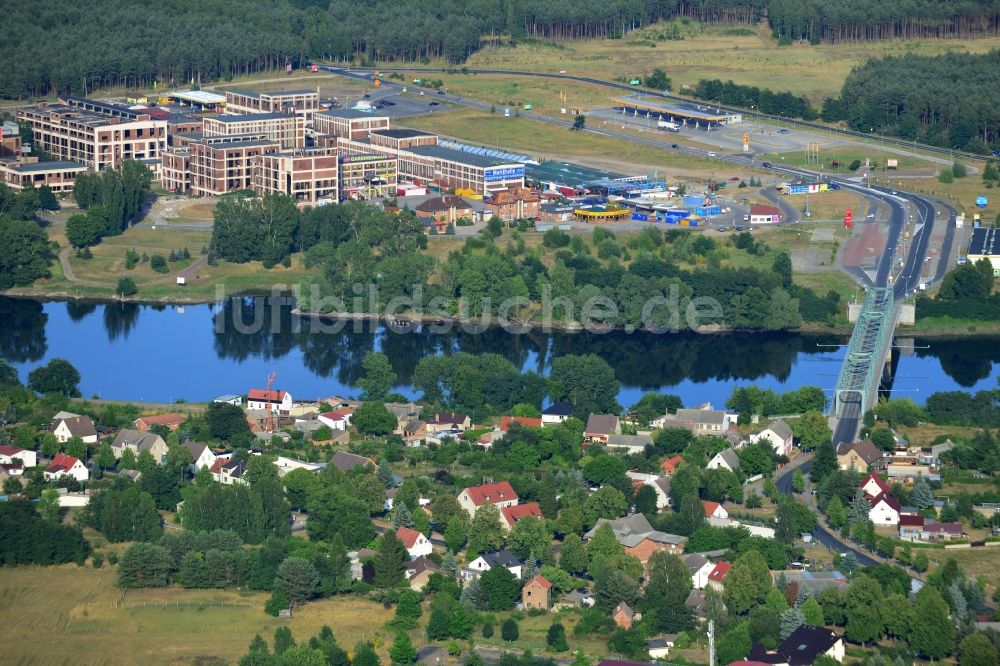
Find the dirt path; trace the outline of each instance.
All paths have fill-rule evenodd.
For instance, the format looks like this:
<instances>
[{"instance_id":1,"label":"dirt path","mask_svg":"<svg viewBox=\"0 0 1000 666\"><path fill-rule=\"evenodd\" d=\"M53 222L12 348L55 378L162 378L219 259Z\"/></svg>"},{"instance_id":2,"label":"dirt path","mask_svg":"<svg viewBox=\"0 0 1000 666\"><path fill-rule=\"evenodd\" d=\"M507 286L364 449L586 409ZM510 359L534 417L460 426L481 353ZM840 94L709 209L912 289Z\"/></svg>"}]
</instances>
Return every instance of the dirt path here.
<instances>
[{"instance_id":1,"label":"dirt path","mask_svg":"<svg viewBox=\"0 0 1000 666\"><path fill-rule=\"evenodd\" d=\"M75 273L69 261L70 254L73 250L72 246L61 249L58 258L66 280L77 285L106 288L112 286L107 283L79 278ZM172 283L179 277L191 278L201 268L207 264L207 257L202 256L188 266L180 270L147 283L147 285L156 285Z\"/></svg>"}]
</instances>

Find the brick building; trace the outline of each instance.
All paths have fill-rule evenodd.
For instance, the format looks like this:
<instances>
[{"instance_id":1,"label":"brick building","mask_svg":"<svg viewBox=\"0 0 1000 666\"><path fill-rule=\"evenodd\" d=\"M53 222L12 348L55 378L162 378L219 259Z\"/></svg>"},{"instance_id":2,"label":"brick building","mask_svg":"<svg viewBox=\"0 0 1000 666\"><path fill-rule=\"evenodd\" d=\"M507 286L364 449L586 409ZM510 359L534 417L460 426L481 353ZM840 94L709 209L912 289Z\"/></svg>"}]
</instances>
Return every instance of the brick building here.
<instances>
[{"instance_id":1,"label":"brick building","mask_svg":"<svg viewBox=\"0 0 1000 666\"><path fill-rule=\"evenodd\" d=\"M226 108L228 113L235 114L284 114L293 113L300 116L307 121L311 120L319 107L319 96L317 91L309 90L296 90L260 92L237 88L226 91Z\"/></svg>"},{"instance_id":2,"label":"brick building","mask_svg":"<svg viewBox=\"0 0 1000 666\"><path fill-rule=\"evenodd\" d=\"M483 200L488 212L507 222L523 219L534 219L540 217L541 197L530 189L524 188L514 188L494 192Z\"/></svg>"},{"instance_id":3,"label":"brick building","mask_svg":"<svg viewBox=\"0 0 1000 666\"><path fill-rule=\"evenodd\" d=\"M248 135L232 137L203 137L189 143L184 147L167 149L164 154L161 179L165 189L181 193L189 193L195 196L216 195L252 188L253 161L257 156L280 152L280 147L278 143L263 136Z\"/></svg>"},{"instance_id":4,"label":"brick building","mask_svg":"<svg viewBox=\"0 0 1000 666\"><path fill-rule=\"evenodd\" d=\"M313 116L313 127L317 136L324 135L354 139L367 139L371 131L389 129L390 125L389 117L362 111L347 109L336 109L317 113Z\"/></svg>"},{"instance_id":5,"label":"brick building","mask_svg":"<svg viewBox=\"0 0 1000 666\"><path fill-rule=\"evenodd\" d=\"M291 195L300 206L317 205L320 201L335 202L339 200L338 168L339 158L333 149L315 148L258 155L252 162L252 186L255 192L260 195L279 193Z\"/></svg>"},{"instance_id":6,"label":"brick building","mask_svg":"<svg viewBox=\"0 0 1000 666\"><path fill-rule=\"evenodd\" d=\"M226 114L203 118L203 133L205 137L261 135L272 141L277 142L283 150L305 147L305 119L300 115L281 113L263 113L259 114L244 114L238 115Z\"/></svg>"}]
</instances>

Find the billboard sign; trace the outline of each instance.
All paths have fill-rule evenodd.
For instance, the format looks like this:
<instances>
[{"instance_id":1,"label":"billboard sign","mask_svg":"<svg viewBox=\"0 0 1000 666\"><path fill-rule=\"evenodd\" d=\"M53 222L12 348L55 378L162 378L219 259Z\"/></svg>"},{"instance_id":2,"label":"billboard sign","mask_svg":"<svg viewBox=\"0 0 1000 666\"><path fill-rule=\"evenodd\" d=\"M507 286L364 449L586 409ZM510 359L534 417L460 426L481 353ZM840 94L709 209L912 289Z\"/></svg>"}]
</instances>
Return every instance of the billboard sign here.
<instances>
[{"instance_id":1,"label":"billboard sign","mask_svg":"<svg viewBox=\"0 0 1000 666\"><path fill-rule=\"evenodd\" d=\"M845 209L844 224L845 228L850 229L852 226L852 213L851 209Z\"/></svg>"},{"instance_id":2,"label":"billboard sign","mask_svg":"<svg viewBox=\"0 0 1000 666\"><path fill-rule=\"evenodd\" d=\"M525 167L521 164L520 166L487 168L484 171L484 181L487 183L510 180L523 179L525 175Z\"/></svg>"},{"instance_id":3,"label":"billboard sign","mask_svg":"<svg viewBox=\"0 0 1000 666\"><path fill-rule=\"evenodd\" d=\"M976 197L976 204L978 208L984 208L988 205L988 200L986 196L981 195Z\"/></svg>"}]
</instances>

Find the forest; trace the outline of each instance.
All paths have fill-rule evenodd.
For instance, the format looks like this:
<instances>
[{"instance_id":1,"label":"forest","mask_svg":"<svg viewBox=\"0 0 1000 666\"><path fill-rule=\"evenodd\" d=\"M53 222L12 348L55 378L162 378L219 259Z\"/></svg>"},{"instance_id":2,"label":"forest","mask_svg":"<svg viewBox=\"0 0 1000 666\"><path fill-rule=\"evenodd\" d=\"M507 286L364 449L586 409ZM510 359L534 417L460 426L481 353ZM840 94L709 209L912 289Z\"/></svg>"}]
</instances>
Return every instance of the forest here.
<instances>
[{"instance_id":1,"label":"forest","mask_svg":"<svg viewBox=\"0 0 1000 666\"><path fill-rule=\"evenodd\" d=\"M775 35L784 41L799 40L845 42L928 36L962 38L996 34L1000 25L1000 4L993 0L966 0L944 3L931 0L885 3L869 0L835 3L807 0L595 0L550 2L523 0L461 2L457 0L354 3L347 0L276 0L264 3L247 0L172 0L144 5L140 12L127 0L74 1L40 0L8 6L0 30L0 41L6 45L0 67L5 75L0 81L0 97L11 98L73 92L77 94L102 87L183 86L194 80L227 80L237 76L282 69L287 62L300 67L311 59L347 62L445 60L459 63L485 44L531 38L616 38L659 20L680 17L707 22L754 25L766 17Z\"/></svg>"}]
</instances>

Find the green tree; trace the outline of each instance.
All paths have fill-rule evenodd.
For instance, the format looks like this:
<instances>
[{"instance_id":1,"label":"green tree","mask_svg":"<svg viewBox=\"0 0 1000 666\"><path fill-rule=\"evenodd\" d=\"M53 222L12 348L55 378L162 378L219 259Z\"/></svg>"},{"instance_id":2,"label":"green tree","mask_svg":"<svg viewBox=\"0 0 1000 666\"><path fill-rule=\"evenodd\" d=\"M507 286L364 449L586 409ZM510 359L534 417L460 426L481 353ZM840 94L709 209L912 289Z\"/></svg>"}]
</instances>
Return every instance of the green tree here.
<instances>
[{"instance_id":1,"label":"green tree","mask_svg":"<svg viewBox=\"0 0 1000 666\"><path fill-rule=\"evenodd\" d=\"M587 552L579 535L575 534L568 534L564 539L561 546L559 556L559 566L565 571L572 575L577 575L586 571L588 562Z\"/></svg>"},{"instance_id":2,"label":"green tree","mask_svg":"<svg viewBox=\"0 0 1000 666\"><path fill-rule=\"evenodd\" d=\"M34 221L4 218L0 226L0 289L8 289L14 286L28 286L38 279L51 276L48 266L50 256L48 236Z\"/></svg>"},{"instance_id":3,"label":"green tree","mask_svg":"<svg viewBox=\"0 0 1000 666\"><path fill-rule=\"evenodd\" d=\"M365 355L362 364L365 376L356 382L362 391L362 398L367 401L383 401L396 382L397 377L386 354L380 352L370 351Z\"/></svg>"},{"instance_id":4,"label":"green tree","mask_svg":"<svg viewBox=\"0 0 1000 666\"><path fill-rule=\"evenodd\" d=\"M450 552L458 552L466 542L466 526L467 522L461 518L456 516L449 520L443 536L447 546Z\"/></svg>"},{"instance_id":5,"label":"green tree","mask_svg":"<svg viewBox=\"0 0 1000 666\"><path fill-rule=\"evenodd\" d=\"M352 423L361 434L371 436L382 436L390 434L396 427L397 423L395 416L381 402L364 402L354 413Z\"/></svg>"},{"instance_id":6,"label":"green tree","mask_svg":"<svg viewBox=\"0 0 1000 666\"><path fill-rule=\"evenodd\" d=\"M396 535L395 531L388 531L383 536L377 548L377 553L373 562L374 570L373 583L379 587L386 588L394 586L403 580L403 565L408 559L406 548Z\"/></svg>"},{"instance_id":7,"label":"green tree","mask_svg":"<svg viewBox=\"0 0 1000 666\"><path fill-rule=\"evenodd\" d=\"M205 421L213 438L228 442L249 432L249 427L242 409L232 404L212 402L208 407L205 413Z\"/></svg>"},{"instance_id":8,"label":"green tree","mask_svg":"<svg viewBox=\"0 0 1000 666\"><path fill-rule=\"evenodd\" d=\"M275 655L283 654L288 650L296 646L290 627L280 627L275 631L274 640L274 651Z\"/></svg>"},{"instance_id":9,"label":"green tree","mask_svg":"<svg viewBox=\"0 0 1000 666\"><path fill-rule=\"evenodd\" d=\"M961 642L958 651L958 662L960 666L992 666L1000 662L997 650L992 641L983 633L968 634Z\"/></svg>"},{"instance_id":10,"label":"green tree","mask_svg":"<svg viewBox=\"0 0 1000 666\"><path fill-rule=\"evenodd\" d=\"M573 131L577 131L581 130L585 128L586 118L585 114L577 114L574 118L573 124L570 129Z\"/></svg>"},{"instance_id":11,"label":"green tree","mask_svg":"<svg viewBox=\"0 0 1000 666\"><path fill-rule=\"evenodd\" d=\"M89 247L99 243L106 230L107 222L94 214L72 215L66 222L66 236L71 245L78 248Z\"/></svg>"},{"instance_id":12,"label":"green tree","mask_svg":"<svg viewBox=\"0 0 1000 666\"><path fill-rule=\"evenodd\" d=\"M780 278L782 287L788 289L792 287L792 263L790 255L787 251L780 251L775 257L772 267L772 272Z\"/></svg>"},{"instance_id":13,"label":"green tree","mask_svg":"<svg viewBox=\"0 0 1000 666\"><path fill-rule=\"evenodd\" d=\"M933 660L940 659L954 651L955 645L955 628L949 616L949 606L934 587L926 584L915 596L913 607L914 613L909 640L910 646L926 658Z\"/></svg>"},{"instance_id":14,"label":"green tree","mask_svg":"<svg viewBox=\"0 0 1000 666\"><path fill-rule=\"evenodd\" d=\"M804 492L805 488L805 479L800 469L795 469L793 473L792 482L792 486L795 492L800 493Z\"/></svg>"},{"instance_id":15,"label":"green tree","mask_svg":"<svg viewBox=\"0 0 1000 666\"><path fill-rule=\"evenodd\" d=\"M399 601L396 607L393 623L398 629L413 629L422 613L419 594L411 590L400 594Z\"/></svg>"},{"instance_id":16,"label":"green tree","mask_svg":"<svg viewBox=\"0 0 1000 666\"><path fill-rule=\"evenodd\" d=\"M281 590L287 598L292 609L300 605L318 593L320 581L318 572L315 567L309 560L299 557L287 557L278 568L274 583L275 588Z\"/></svg>"},{"instance_id":17,"label":"green tree","mask_svg":"<svg viewBox=\"0 0 1000 666\"><path fill-rule=\"evenodd\" d=\"M123 552L118 561L118 575L117 584L124 588L164 587L170 583L170 574L173 567L173 559L165 547L143 542L137 542L132 544Z\"/></svg>"},{"instance_id":18,"label":"green tree","mask_svg":"<svg viewBox=\"0 0 1000 666\"><path fill-rule=\"evenodd\" d=\"M503 545L504 533L500 521L499 511L493 503L487 503L477 508L476 513L468 529L468 547L470 551L477 553L488 552L499 549Z\"/></svg>"},{"instance_id":19,"label":"green tree","mask_svg":"<svg viewBox=\"0 0 1000 666\"><path fill-rule=\"evenodd\" d=\"M583 512L588 525L593 525L599 518L614 519L621 517L627 508L628 503L623 493L613 486L604 486L588 496L584 503Z\"/></svg>"},{"instance_id":20,"label":"green tree","mask_svg":"<svg viewBox=\"0 0 1000 666\"><path fill-rule=\"evenodd\" d=\"M44 185L37 190L37 197L39 209L52 211L59 209L59 204L51 188L47 185Z\"/></svg>"},{"instance_id":21,"label":"green tree","mask_svg":"<svg viewBox=\"0 0 1000 666\"><path fill-rule=\"evenodd\" d=\"M883 635L884 620L881 610L882 588L873 578L862 576L852 583L844 598L844 605L846 616L845 636L850 640L864 644L878 639Z\"/></svg>"},{"instance_id":22,"label":"green tree","mask_svg":"<svg viewBox=\"0 0 1000 666\"><path fill-rule=\"evenodd\" d=\"M360 547L371 541L375 535L368 507L365 502L345 494L337 487L326 487L318 490L309 501L309 516L307 524L310 539L328 541L339 535L347 547L352 548Z\"/></svg>"},{"instance_id":23,"label":"green tree","mask_svg":"<svg viewBox=\"0 0 1000 666\"><path fill-rule=\"evenodd\" d=\"M371 642L365 641L360 641L355 647L352 662L352 666L382 666L380 657L375 651Z\"/></svg>"},{"instance_id":24,"label":"green tree","mask_svg":"<svg viewBox=\"0 0 1000 666\"><path fill-rule=\"evenodd\" d=\"M609 612L620 603L624 602L633 607L637 607L640 596L639 585L635 578L620 570L614 569L608 574L597 579L595 587L595 598L598 605L603 609Z\"/></svg>"},{"instance_id":25,"label":"green tree","mask_svg":"<svg viewBox=\"0 0 1000 666\"><path fill-rule=\"evenodd\" d=\"M394 666L408 666L416 662L417 652L407 634L399 631L396 635L389 652L391 661Z\"/></svg>"},{"instance_id":26,"label":"green tree","mask_svg":"<svg viewBox=\"0 0 1000 666\"><path fill-rule=\"evenodd\" d=\"M643 84L644 86L665 92L668 92L672 87L671 79L667 75L665 71L659 68L655 68L652 73L643 78Z\"/></svg>"},{"instance_id":27,"label":"green tree","mask_svg":"<svg viewBox=\"0 0 1000 666\"><path fill-rule=\"evenodd\" d=\"M704 506L700 500L694 495L689 495L682 498L677 517L677 531L683 535L688 536L692 534L704 525L706 520Z\"/></svg>"},{"instance_id":28,"label":"green tree","mask_svg":"<svg viewBox=\"0 0 1000 666\"><path fill-rule=\"evenodd\" d=\"M554 652L564 652L568 650L568 644L566 638L564 626L558 622L554 622L548 629L546 638L547 644Z\"/></svg>"},{"instance_id":29,"label":"green tree","mask_svg":"<svg viewBox=\"0 0 1000 666\"><path fill-rule=\"evenodd\" d=\"M826 624L824 619L823 610L821 606L815 597L810 596L800 607L802 611L804 619L804 623L810 626L817 627L821 627Z\"/></svg>"},{"instance_id":30,"label":"green tree","mask_svg":"<svg viewBox=\"0 0 1000 666\"><path fill-rule=\"evenodd\" d=\"M501 624L501 637L504 641L511 642L516 641L519 636L519 630L517 622L512 618L508 618Z\"/></svg>"},{"instance_id":31,"label":"green tree","mask_svg":"<svg viewBox=\"0 0 1000 666\"><path fill-rule=\"evenodd\" d=\"M44 394L60 394L69 397L76 397L80 395L78 387L81 379L79 372L69 361L59 358L54 358L45 365L32 370L28 375L28 386L37 393Z\"/></svg>"},{"instance_id":32,"label":"green tree","mask_svg":"<svg viewBox=\"0 0 1000 666\"><path fill-rule=\"evenodd\" d=\"M788 638L793 632L801 626L806 623L804 612L798 608L791 607L780 613L780 622L779 639L784 640Z\"/></svg>"},{"instance_id":33,"label":"green tree","mask_svg":"<svg viewBox=\"0 0 1000 666\"><path fill-rule=\"evenodd\" d=\"M691 576L684 562L678 556L657 550L650 558L648 564L648 581L642 602L645 613L650 614L656 629L673 633L691 628L693 624L692 614L685 602L692 588Z\"/></svg>"},{"instance_id":34,"label":"green tree","mask_svg":"<svg viewBox=\"0 0 1000 666\"><path fill-rule=\"evenodd\" d=\"M41 491L38 504L38 512L44 519L53 523L61 523L61 513L59 497L60 497L58 490L54 488L47 488Z\"/></svg>"},{"instance_id":35,"label":"green tree","mask_svg":"<svg viewBox=\"0 0 1000 666\"><path fill-rule=\"evenodd\" d=\"M616 413L621 411L616 399L620 386L612 368L601 358L593 354L579 356L567 355L556 358L553 362L549 382L549 395L555 401L565 400L574 405L574 414L584 419L591 413Z\"/></svg>"},{"instance_id":36,"label":"green tree","mask_svg":"<svg viewBox=\"0 0 1000 666\"><path fill-rule=\"evenodd\" d=\"M746 564L739 564L733 566L724 581L724 599L727 607L733 612L739 614L746 614L757 602L757 587L750 569Z\"/></svg>"},{"instance_id":37,"label":"green tree","mask_svg":"<svg viewBox=\"0 0 1000 666\"><path fill-rule=\"evenodd\" d=\"M509 610L513 607L520 594L521 586L520 582L509 569L503 566L494 566L480 576L480 590L486 603L487 609L493 611Z\"/></svg>"},{"instance_id":38,"label":"green tree","mask_svg":"<svg viewBox=\"0 0 1000 666\"><path fill-rule=\"evenodd\" d=\"M508 547L520 560L543 561L551 561L551 536L544 520L539 518L528 516L517 521L507 536Z\"/></svg>"}]
</instances>

